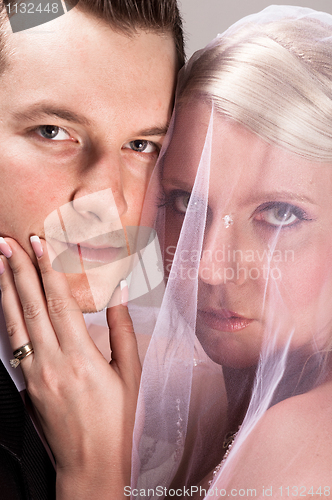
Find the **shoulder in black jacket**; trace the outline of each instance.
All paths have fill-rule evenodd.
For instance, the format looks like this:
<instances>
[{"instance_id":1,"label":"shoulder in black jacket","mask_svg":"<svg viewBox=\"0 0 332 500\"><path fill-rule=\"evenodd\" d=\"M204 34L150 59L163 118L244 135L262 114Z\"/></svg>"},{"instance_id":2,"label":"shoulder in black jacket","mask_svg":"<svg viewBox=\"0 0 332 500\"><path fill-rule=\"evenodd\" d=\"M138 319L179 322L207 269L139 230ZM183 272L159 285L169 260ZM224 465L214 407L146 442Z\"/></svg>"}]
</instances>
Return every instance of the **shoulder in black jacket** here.
<instances>
[{"instance_id":1,"label":"shoulder in black jacket","mask_svg":"<svg viewBox=\"0 0 332 500\"><path fill-rule=\"evenodd\" d=\"M33 424L16 387L0 360L0 499L5 500L55 500L55 470Z\"/></svg>"}]
</instances>

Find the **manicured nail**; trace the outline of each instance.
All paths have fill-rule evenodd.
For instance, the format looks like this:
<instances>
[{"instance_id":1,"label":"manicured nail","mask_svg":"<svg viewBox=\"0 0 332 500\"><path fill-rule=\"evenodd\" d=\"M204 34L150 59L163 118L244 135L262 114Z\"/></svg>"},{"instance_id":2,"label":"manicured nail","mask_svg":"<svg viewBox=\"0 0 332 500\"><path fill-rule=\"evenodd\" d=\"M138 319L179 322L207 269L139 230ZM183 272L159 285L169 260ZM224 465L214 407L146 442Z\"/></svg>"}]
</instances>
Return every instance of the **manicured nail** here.
<instances>
[{"instance_id":1,"label":"manicured nail","mask_svg":"<svg viewBox=\"0 0 332 500\"><path fill-rule=\"evenodd\" d=\"M125 306L127 306L128 302L128 298L129 294L128 285L126 280L122 280L120 283L121 297L121 304Z\"/></svg>"},{"instance_id":2,"label":"manicured nail","mask_svg":"<svg viewBox=\"0 0 332 500\"><path fill-rule=\"evenodd\" d=\"M0 237L0 250L3 254L5 257L10 258L12 255L12 251L10 247L6 241L5 241L3 237Z\"/></svg>"},{"instance_id":3,"label":"manicured nail","mask_svg":"<svg viewBox=\"0 0 332 500\"><path fill-rule=\"evenodd\" d=\"M38 259L42 257L43 255L43 248L40 240L38 236L35 235L30 237L30 241L35 254L37 258Z\"/></svg>"},{"instance_id":4,"label":"manicured nail","mask_svg":"<svg viewBox=\"0 0 332 500\"><path fill-rule=\"evenodd\" d=\"M5 271L5 267L3 262L1 258L0 259L0 275L2 275Z\"/></svg>"}]
</instances>

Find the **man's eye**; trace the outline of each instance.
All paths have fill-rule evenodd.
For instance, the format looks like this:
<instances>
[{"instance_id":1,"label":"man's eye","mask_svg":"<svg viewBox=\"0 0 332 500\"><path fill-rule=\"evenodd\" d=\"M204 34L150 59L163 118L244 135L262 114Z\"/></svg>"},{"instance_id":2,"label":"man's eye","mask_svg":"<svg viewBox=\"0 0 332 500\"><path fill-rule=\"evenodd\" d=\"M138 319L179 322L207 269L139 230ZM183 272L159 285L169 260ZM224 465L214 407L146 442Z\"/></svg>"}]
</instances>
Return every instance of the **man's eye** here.
<instances>
[{"instance_id":1,"label":"man's eye","mask_svg":"<svg viewBox=\"0 0 332 500\"><path fill-rule=\"evenodd\" d=\"M263 206L259 208L254 218L256 221L263 222L275 227L284 227L291 226L296 224L300 221L306 220L310 220L305 211L293 205L286 203L280 202L269 204Z\"/></svg>"},{"instance_id":2,"label":"man's eye","mask_svg":"<svg viewBox=\"0 0 332 500\"><path fill-rule=\"evenodd\" d=\"M70 135L68 132L61 128L53 125L43 125L35 129L36 133L45 139L47 139L55 141L61 141L68 140L70 139Z\"/></svg>"},{"instance_id":3,"label":"man's eye","mask_svg":"<svg viewBox=\"0 0 332 500\"><path fill-rule=\"evenodd\" d=\"M131 149L136 152L145 153L154 153L159 151L159 149L157 145L151 141L143 140L138 139L138 140L131 141L127 143L122 147L125 149Z\"/></svg>"}]
</instances>

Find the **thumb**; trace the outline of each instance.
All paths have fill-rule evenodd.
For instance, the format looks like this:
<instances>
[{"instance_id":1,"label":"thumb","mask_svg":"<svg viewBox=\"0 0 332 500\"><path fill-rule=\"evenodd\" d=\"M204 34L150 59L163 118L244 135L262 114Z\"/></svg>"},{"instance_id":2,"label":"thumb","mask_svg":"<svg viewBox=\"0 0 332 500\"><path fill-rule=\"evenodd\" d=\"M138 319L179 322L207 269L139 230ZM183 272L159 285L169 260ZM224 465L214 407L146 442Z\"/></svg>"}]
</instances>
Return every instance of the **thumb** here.
<instances>
[{"instance_id":1,"label":"thumb","mask_svg":"<svg viewBox=\"0 0 332 500\"><path fill-rule=\"evenodd\" d=\"M112 353L112 363L117 365L119 371L125 378L130 372L136 377L140 377L141 370L141 366L138 353L137 342L131 318L126 304L128 295L128 286L124 279L121 283L122 291L119 286L115 292L114 302L116 305L107 309L107 320L110 332L110 341Z\"/></svg>"}]
</instances>

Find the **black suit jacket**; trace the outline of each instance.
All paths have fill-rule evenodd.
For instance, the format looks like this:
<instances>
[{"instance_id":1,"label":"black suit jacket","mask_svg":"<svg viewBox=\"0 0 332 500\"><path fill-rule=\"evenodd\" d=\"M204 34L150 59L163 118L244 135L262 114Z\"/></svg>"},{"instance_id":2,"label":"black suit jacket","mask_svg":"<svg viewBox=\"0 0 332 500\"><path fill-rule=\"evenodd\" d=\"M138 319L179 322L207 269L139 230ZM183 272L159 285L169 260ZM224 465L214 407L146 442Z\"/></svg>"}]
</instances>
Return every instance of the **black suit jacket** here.
<instances>
[{"instance_id":1,"label":"black suit jacket","mask_svg":"<svg viewBox=\"0 0 332 500\"><path fill-rule=\"evenodd\" d=\"M1 500L55 500L55 470L24 405L22 398L2 362L0 360L0 496Z\"/></svg>"}]
</instances>

